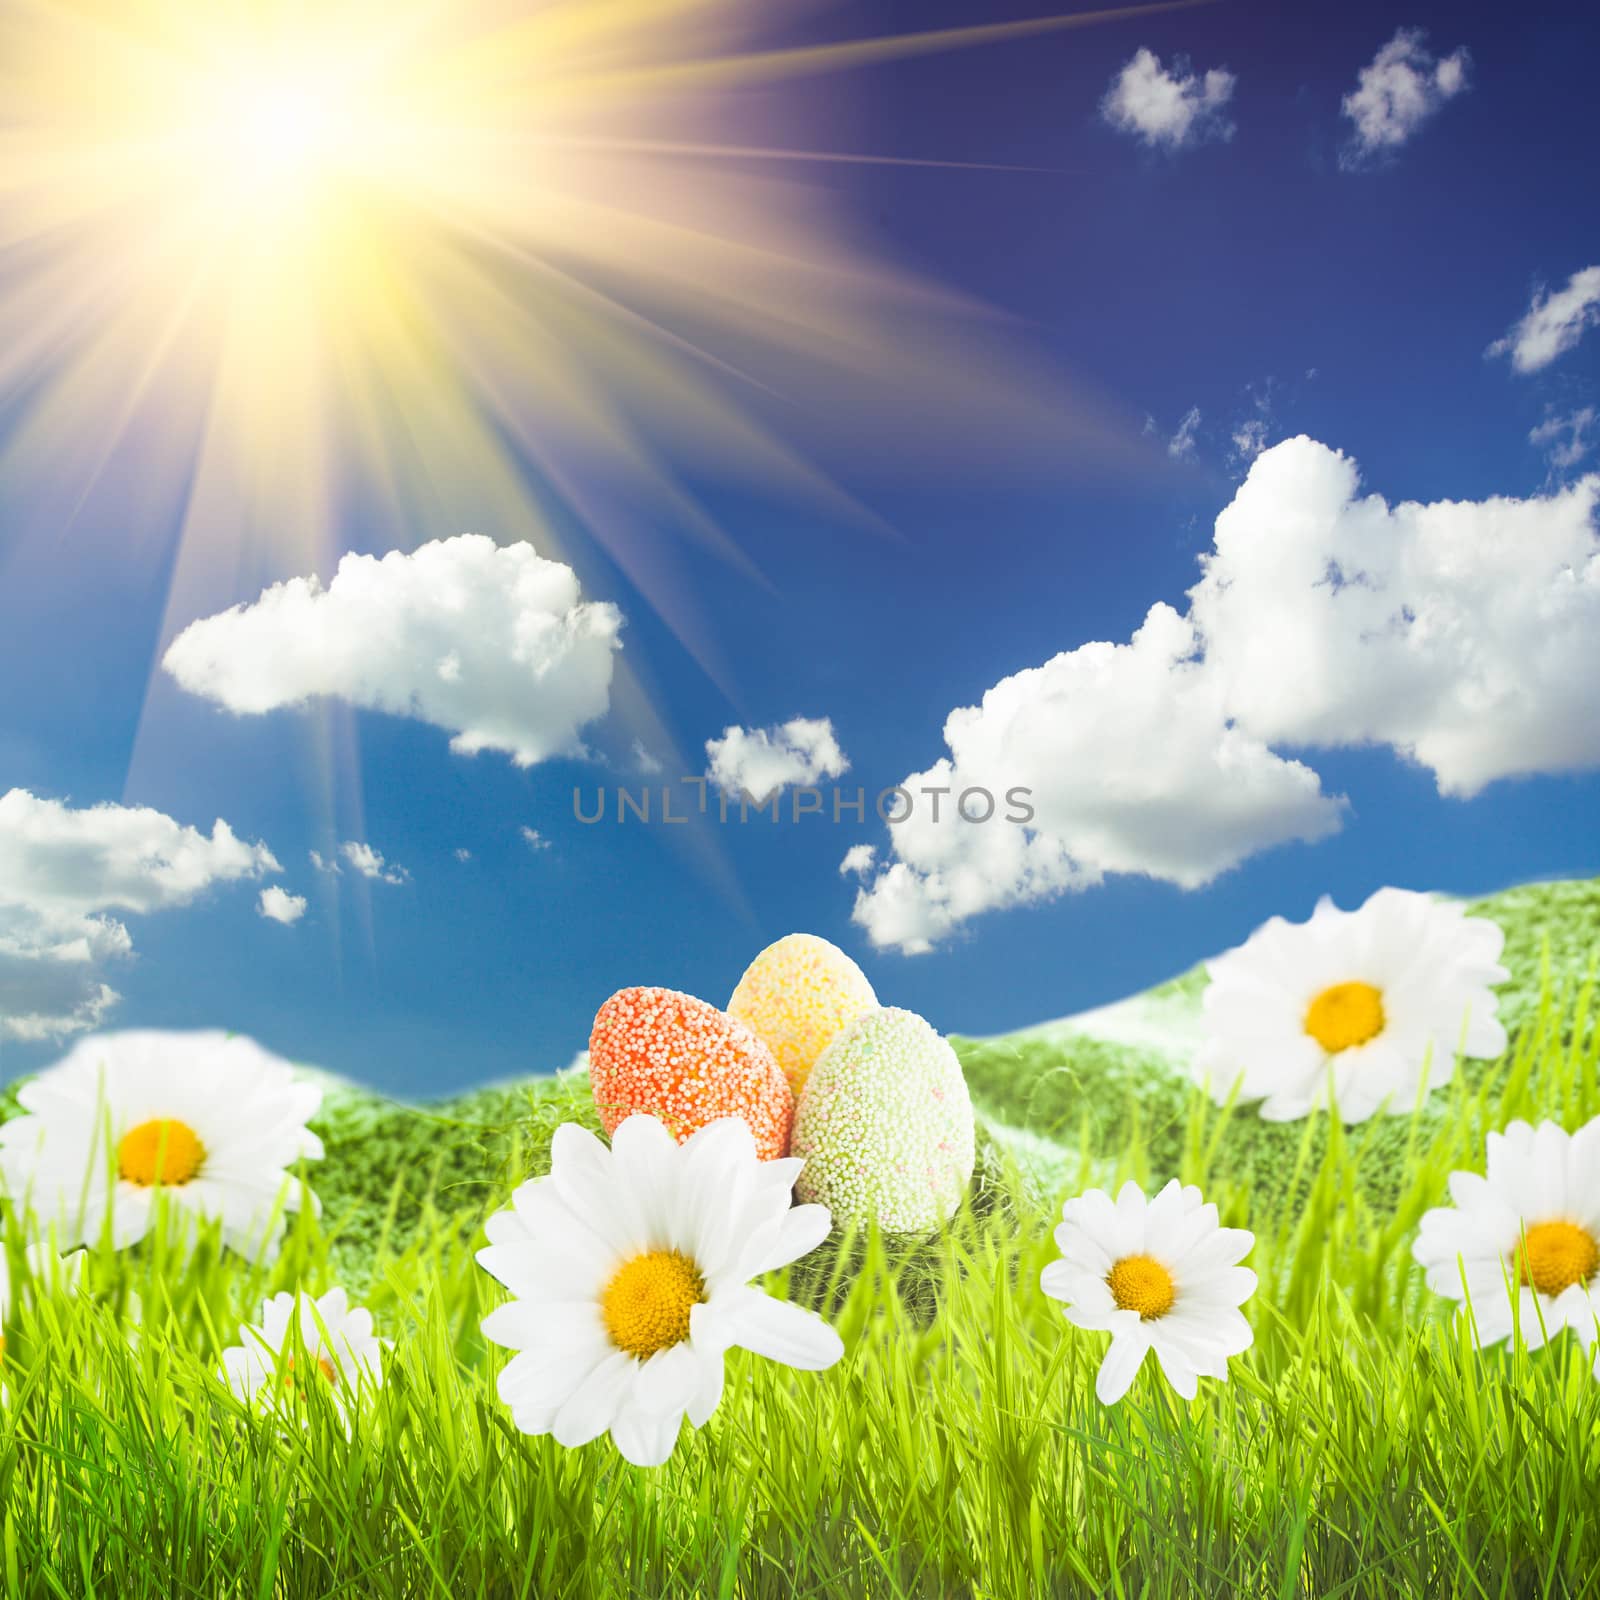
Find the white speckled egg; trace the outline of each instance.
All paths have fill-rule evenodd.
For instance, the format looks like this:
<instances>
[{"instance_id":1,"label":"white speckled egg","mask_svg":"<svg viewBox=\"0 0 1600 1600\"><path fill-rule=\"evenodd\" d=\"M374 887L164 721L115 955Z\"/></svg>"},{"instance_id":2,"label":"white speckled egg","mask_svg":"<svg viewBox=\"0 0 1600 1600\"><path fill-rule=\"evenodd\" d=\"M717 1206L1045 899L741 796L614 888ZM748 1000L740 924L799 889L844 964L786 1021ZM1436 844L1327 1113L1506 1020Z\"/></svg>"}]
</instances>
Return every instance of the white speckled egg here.
<instances>
[{"instance_id":1,"label":"white speckled egg","mask_svg":"<svg viewBox=\"0 0 1600 1600\"><path fill-rule=\"evenodd\" d=\"M975 1126L970 1098L958 1061L950 1045L921 1016L895 1007L864 1014L838 1034L813 1067L796 1111L790 1154L806 1159L796 1187L800 1200L828 1205L836 1221L875 1222L888 1232L929 1231L954 1214L971 1180L975 1159Z\"/></svg>"},{"instance_id":2,"label":"white speckled egg","mask_svg":"<svg viewBox=\"0 0 1600 1600\"><path fill-rule=\"evenodd\" d=\"M871 985L857 964L834 944L812 934L794 933L768 946L748 966L725 1010L765 1042L798 1097L817 1059L844 1027L879 1004Z\"/></svg>"}]
</instances>

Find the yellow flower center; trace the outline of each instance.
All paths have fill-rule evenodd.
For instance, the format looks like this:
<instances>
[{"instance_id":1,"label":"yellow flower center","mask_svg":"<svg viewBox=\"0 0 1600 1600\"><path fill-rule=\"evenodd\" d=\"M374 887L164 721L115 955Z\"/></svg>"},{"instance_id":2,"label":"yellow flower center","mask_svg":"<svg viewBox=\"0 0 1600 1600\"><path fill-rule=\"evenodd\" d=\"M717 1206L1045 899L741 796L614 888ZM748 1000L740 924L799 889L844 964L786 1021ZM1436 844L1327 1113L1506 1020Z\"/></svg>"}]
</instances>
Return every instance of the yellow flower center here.
<instances>
[{"instance_id":1,"label":"yellow flower center","mask_svg":"<svg viewBox=\"0 0 1600 1600\"><path fill-rule=\"evenodd\" d=\"M1521 1250L1520 1275L1523 1283L1546 1295L1556 1296L1575 1284L1586 1283L1600 1272L1600 1242L1586 1229L1569 1221L1551 1221L1528 1227Z\"/></svg>"},{"instance_id":2,"label":"yellow flower center","mask_svg":"<svg viewBox=\"0 0 1600 1600\"><path fill-rule=\"evenodd\" d=\"M117 1152L119 1177L142 1187L185 1185L196 1177L206 1157L206 1150L196 1133L184 1122L172 1119L151 1119L132 1128L119 1143Z\"/></svg>"},{"instance_id":3,"label":"yellow flower center","mask_svg":"<svg viewBox=\"0 0 1600 1600\"><path fill-rule=\"evenodd\" d=\"M1335 1054L1367 1042L1383 1032L1386 1022L1381 990L1365 982L1353 981L1335 985L1324 990L1313 999L1305 1015L1304 1030L1328 1053Z\"/></svg>"},{"instance_id":4,"label":"yellow flower center","mask_svg":"<svg viewBox=\"0 0 1600 1600\"><path fill-rule=\"evenodd\" d=\"M605 1288L601 1301L602 1317L615 1347L642 1359L688 1338L692 1308L706 1299L704 1281L694 1261L675 1250L649 1252L631 1258L620 1267Z\"/></svg>"},{"instance_id":5,"label":"yellow flower center","mask_svg":"<svg viewBox=\"0 0 1600 1600\"><path fill-rule=\"evenodd\" d=\"M1176 1285L1168 1269L1151 1256L1140 1254L1122 1258L1113 1265L1106 1280L1118 1309L1137 1311L1142 1320L1152 1320L1163 1316L1172 1309L1176 1298Z\"/></svg>"},{"instance_id":6,"label":"yellow flower center","mask_svg":"<svg viewBox=\"0 0 1600 1600\"><path fill-rule=\"evenodd\" d=\"M337 1386L339 1381L338 1371L330 1359L324 1354L319 1353L316 1359L316 1365L321 1374L331 1386ZM292 1389L294 1385L295 1357L291 1355L286 1358L283 1382L285 1387Z\"/></svg>"}]
</instances>

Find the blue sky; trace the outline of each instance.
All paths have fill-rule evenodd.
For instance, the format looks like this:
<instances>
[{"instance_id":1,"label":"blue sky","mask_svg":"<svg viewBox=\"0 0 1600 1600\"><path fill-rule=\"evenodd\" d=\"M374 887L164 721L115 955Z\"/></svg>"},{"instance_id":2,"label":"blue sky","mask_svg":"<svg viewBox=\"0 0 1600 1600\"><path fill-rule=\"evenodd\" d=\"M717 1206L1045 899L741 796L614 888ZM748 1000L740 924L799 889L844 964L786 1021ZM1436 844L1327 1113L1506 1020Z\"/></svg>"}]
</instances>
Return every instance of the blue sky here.
<instances>
[{"instance_id":1,"label":"blue sky","mask_svg":"<svg viewBox=\"0 0 1600 1600\"><path fill-rule=\"evenodd\" d=\"M865 513L699 457L667 465L713 512L760 579L664 530L647 561L692 603L700 662L662 612L660 583L639 584L574 518L560 531L584 598L621 612L620 657L659 717L659 777L637 772L624 688L581 735L600 760L455 754L446 728L331 701L241 716L179 686L159 663L185 617L167 614L181 504L97 491L63 524L59 489L14 476L0 533L0 788L77 809L108 802L266 845L281 871L246 863L193 891L61 891L52 905L117 922L132 949L105 955L103 1026L236 1027L286 1055L411 1095L563 1064L585 1043L593 1011L619 986L660 983L723 1002L758 948L795 928L830 937L860 960L884 1001L919 1010L944 1031L991 1033L1113 1000L1239 941L1271 913L1302 919L1323 892L1350 907L1382 884L1463 892L1600 870L1600 745L1580 727L1555 757L1504 703L1466 721L1448 683L1396 681L1392 705L1322 681L1364 643L1359 630L1310 662L1253 654L1273 611L1206 614L1232 640L1225 714L1251 740L1266 798L1213 846L1186 838L1191 812L1181 774L1168 821L1132 829L1117 798L1137 749L1109 760L1099 823L1093 748L1061 734L1075 766L1071 855L1052 893L1009 893L989 854L970 858L994 905L940 927L923 954L875 944L840 858L860 843L895 861L883 824L751 821L741 827L579 826L571 794L704 772L708 738L824 717L869 797L945 756L944 719L1005 680L1097 640L1123 647L1158 602L1185 613L1218 517L1241 493L1254 449L1304 435L1357 463L1362 492L1397 503L1537 501L1527 514L1443 515L1423 541L1467 540L1485 565L1546 525L1598 457L1552 458L1561 422L1600 404L1600 338L1575 310L1571 346L1527 369L1487 348L1598 261L1591 73L1600 25L1589 6L1345 6L1223 4L803 79L786 90L812 146L971 166L793 164L796 185L822 194L886 258L996 311L995 331L1091 417L1098 437L1012 450L980 426L957 438L889 428L881 440L835 425L825 395L747 397L750 410L817 463ZM1462 84L1389 151L1355 161L1342 100L1398 29L1425 29L1425 73L1466 49ZM1105 96L1141 49L1173 83L1225 69L1233 81L1176 146L1110 125ZM811 11L790 42L992 20L990 7L936 0ZM490 527L354 502L344 508L340 548L375 555ZM1253 516L1286 527L1325 457L1287 452ZM207 615L311 569L285 548L227 576ZM1590 628L1522 686L1600 682L1600 631ZM1489 678L1515 671L1542 635L1485 611ZM0 1034L0 1071L9 1077L49 1061L67 1038ZM348 841L369 844L403 881L315 869ZM1168 842L1204 884L1112 865ZM45 903L54 846L21 832L37 883L0 901ZM290 926L260 915L257 895L271 883L307 902ZM1435 764L1398 754L1388 732L1403 722ZM0 425L18 426L30 396L14 386ZM1600 716L1580 685L1570 714ZM1409 538L1403 516L1373 537Z\"/></svg>"}]
</instances>

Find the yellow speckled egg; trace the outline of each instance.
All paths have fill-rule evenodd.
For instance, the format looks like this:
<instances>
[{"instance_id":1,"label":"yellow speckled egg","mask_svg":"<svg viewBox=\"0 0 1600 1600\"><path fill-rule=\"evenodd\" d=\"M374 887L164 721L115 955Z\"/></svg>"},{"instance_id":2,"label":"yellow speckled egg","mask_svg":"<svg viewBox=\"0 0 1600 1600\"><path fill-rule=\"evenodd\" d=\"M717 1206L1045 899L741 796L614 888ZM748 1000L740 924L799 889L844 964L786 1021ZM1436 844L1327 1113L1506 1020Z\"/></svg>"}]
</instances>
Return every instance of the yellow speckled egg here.
<instances>
[{"instance_id":1,"label":"yellow speckled egg","mask_svg":"<svg viewBox=\"0 0 1600 1600\"><path fill-rule=\"evenodd\" d=\"M745 1024L767 1044L796 1097L800 1093L817 1059L843 1028L879 1005L871 985L857 964L833 943L812 934L794 933L768 946L747 967L728 1004L727 1013Z\"/></svg>"}]
</instances>

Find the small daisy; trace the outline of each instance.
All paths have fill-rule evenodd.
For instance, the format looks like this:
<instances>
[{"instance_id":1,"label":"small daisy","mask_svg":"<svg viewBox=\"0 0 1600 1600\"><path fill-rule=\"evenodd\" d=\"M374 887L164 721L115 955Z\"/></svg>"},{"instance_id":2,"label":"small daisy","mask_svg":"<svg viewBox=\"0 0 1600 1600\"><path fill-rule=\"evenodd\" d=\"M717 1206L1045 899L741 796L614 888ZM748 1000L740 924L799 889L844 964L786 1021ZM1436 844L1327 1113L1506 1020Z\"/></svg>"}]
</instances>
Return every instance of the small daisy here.
<instances>
[{"instance_id":1,"label":"small daisy","mask_svg":"<svg viewBox=\"0 0 1600 1600\"><path fill-rule=\"evenodd\" d=\"M59 1295L80 1290L85 1254L79 1250L63 1257L46 1243L36 1242L26 1248L26 1272L20 1295L27 1302L32 1302L43 1296ZM14 1283L6 1250L0 1246L0 1361L4 1358L6 1347L6 1326L11 1317L19 1286ZM4 1384L0 1382L0 1402L9 1402L10 1396Z\"/></svg>"},{"instance_id":2,"label":"small daisy","mask_svg":"<svg viewBox=\"0 0 1600 1600\"><path fill-rule=\"evenodd\" d=\"M1467 916L1461 905L1389 887L1375 892L1357 912L1342 912L1325 896L1305 925L1272 917L1242 946L1208 963L1210 981L1202 1000L1208 1039L1196 1059L1196 1074L1222 1104L1236 1088L1240 1102L1261 1101L1260 1114L1268 1120L1295 1120L1326 1104L1330 1084L1343 1121L1362 1122L1381 1109L1406 1114L1424 1091L1450 1081L1457 1054L1493 1058L1505 1051L1507 1041L1491 987L1509 976L1497 963L1505 936L1492 920Z\"/></svg>"},{"instance_id":3,"label":"small daisy","mask_svg":"<svg viewBox=\"0 0 1600 1600\"><path fill-rule=\"evenodd\" d=\"M241 1327L241 1343L222 1351L223 1371L232 1391L243 1400L264 1399L278 1403L291 1399L306 1371L312 1373L311 1382L325 1384L336 1409L345 1418L356 1399L381 1387L383 1342L374 1335L372 1316L365 1308L352 1308L343 1288L336 1288L315 1299L302 1292L281 1292L263 1303L260 1322Z\"/></svg>"},{"instance_id":4,"label":"small daisy","mask_svg":"<svg viewBox=\"0 0 1600 1600\"><path fill-rule=\"evenodd\" d=\"M1546 1121L1536 1129L1521 1120L1487 1139L1487 1174L1452 1172L1448 1186L1454 1205L1430 1210L1422 1219L1412 1254L1425 1269L1427 1286L1436 1293L1460 1301L1465 1293L1480 1341L1487 1346L1511 1337L1515 1319L1528 1348L1536 1348L1569 1327L1586 1348L1597 1342L1596 1322L1600 1315L1600 1120L1598 1116L1573 1135Z\"/></svg>"},{"instance_id":5,"label":"small daisy","mask_svg":"<svg viewBox=\"0 0 1600 1600\"><path fill-rule=\"evenodd\" d=\"M30 1299L42 1295L54 1295L78 1290L82 1282L84 1259L83 1251L75 1251L64 1256L43 1243L33 1243L26 1248L25 1296ZM4 1250L0 1247L0 1353L4 1348L4 1324L10 1317L15 1296L9 1260Z\"/></svg>"},{"instance_id":6,"label":"small daisy","mask_svg":"<svg viewBox=\"0 0 1600 1600\"><path fill-rule=\"evenodd\" d=\"M1103 1404L1115 1404L1127 1392L1149 1349L1154 1349L1167 1382L1185 1399L1193 1399L1201 1376L1228 1380L1227 1360L1250 1346L1254 1334L1238 1307L1256 1290L1256 1273L1236 1264L1254 1247L1253 1233L1220 1227L1216 1204L1203 1204L1199 1189L1172 1181L1151 1201L1132 1180L1124 1184L1115 1200L1098 1188L1066 1202L1054 1237L1063 1257L1042 1269L1043 1292L1066 1303L1066 1319L1079 1328L1110 1331L1113 1339L1097 1375L1096 1395Z\"/></svg>"},{"instance_id":7,"label":"small daisy","mask_svg":"<svg viewBox=\"0 0 1600 1600\"><path fill-rule=\"evenodd\" d=\"M608 1431L623 1457L637 1466L658 1466L672 1454L685 1416L693 1428L706 1423L722 1397L724 1352L735 1345L801 1370L823 1370L839 1360L844 1350L836 1332L816 1314L748 1286L748 1280L797 1260L819 1245L831 1225L825 1206L790 1204L799 1159L759 1160L752 1131L741 1118L718 1118L678 1145L656 1117L634 1114L616 1128L610 1149L577 1124L565 1124L554 1134L550 1175L524 1183L486 1226L490 1241L477 1260L515 1296L483 1319L484 1335L517 1353L499 1375L499 1392L519 1429L575 1448Z\"/></svg>"},{"instance_id":8,"label":"small daisy","mask_svg":"<svg viewBox=\"0 0 1600 1600\"><path fill-rule=\"evenodd\" d=\"M137 1242L149 1229L158 1195L194 1217L221 1221L223 1243L248 1255L275 1248L283 1211L297 1206L301 1191L290 1170L302 1158L321 1158L321 1141L305 1126L320 1104L322 1092L248 1038L216 1032L131 1031L90 1037L19 1090L18 1101L26 1114L0 1125L0 1173L7 1191L40 1229L51 1229L62 1241L97 1243L108 1221L117 1248Z\"/></svg>"}]
</instances>

